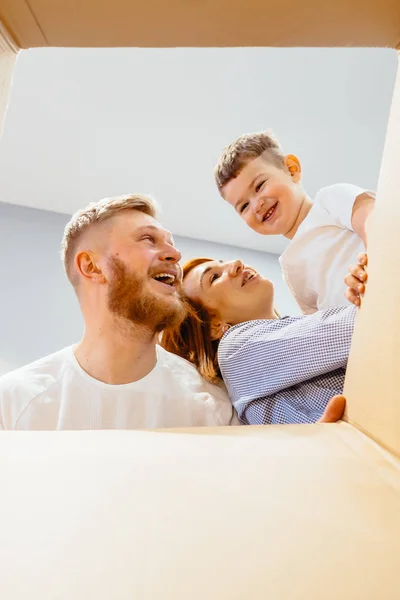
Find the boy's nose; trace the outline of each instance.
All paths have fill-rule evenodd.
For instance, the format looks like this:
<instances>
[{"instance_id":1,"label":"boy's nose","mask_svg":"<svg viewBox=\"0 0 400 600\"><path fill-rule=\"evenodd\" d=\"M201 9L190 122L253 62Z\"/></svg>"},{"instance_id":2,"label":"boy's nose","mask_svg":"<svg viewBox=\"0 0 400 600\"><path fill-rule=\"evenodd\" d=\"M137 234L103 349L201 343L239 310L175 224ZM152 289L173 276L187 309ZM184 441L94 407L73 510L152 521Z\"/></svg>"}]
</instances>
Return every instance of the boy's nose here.
<instances>
[{"instance_id":1,"label":"boy's nose","mask_svg":"<svg viewBox=\"0 0 400 600\"><path fill-rule=\"evenodd\" d=\"M255 198L253 203L252 201L254 215L259 222L262 222L264 214L265 202L264 200L259 198Z\"/></svg>"}]
</instances>

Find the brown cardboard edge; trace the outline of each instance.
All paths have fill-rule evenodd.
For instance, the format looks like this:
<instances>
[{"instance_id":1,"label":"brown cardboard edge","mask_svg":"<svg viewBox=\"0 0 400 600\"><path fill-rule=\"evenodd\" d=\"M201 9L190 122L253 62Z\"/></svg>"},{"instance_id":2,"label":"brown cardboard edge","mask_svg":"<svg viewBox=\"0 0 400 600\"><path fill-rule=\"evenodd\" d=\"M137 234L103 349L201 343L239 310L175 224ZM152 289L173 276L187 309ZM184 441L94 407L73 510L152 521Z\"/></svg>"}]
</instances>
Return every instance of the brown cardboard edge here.
<instances>
[{"instance_id":1,"label":"brown cardboard edge","mask_svg":"<svg viewBox=\"0 0 400 600\"><path fill-rule=\"evenodd\" d=\"M0 21L0 37L3 43L7 45L11 51L17 55L19 53L20 49L20 48L14 39L5 25Z\"/></svg>"},{"instance_id":2,"label":"brown cardboard edge","mask_svg":"<svg viewBox=\"0 0 400 600\"><path fill-rule=\"evenodd\" d=\"M47 40L27 0L2 0L0 8L0 19L8 31L10 36L14 39L19 48L26 49L33 47L39 47L48 46Z\"/></svg>"},{"instance_id":3,"label":"brown cardboard edge","mask_svg":"<svg viewBox=\"0 0 400 600\"><path fill-rule=\"evenodd\" d=\"M110 44L110 40L100 32L93 44L89 31L89 24L83 19L79 19L80 31L79 39L74 39L74 34L69 32L68 23L66 23L63 39L55 39L50 43L52 37L50 31L45 32L41 18L38 17L34 0L0 0L0 18L4 23L21 48L26 49L36 47L50 46L83 47L115 47L114 43ZM340 43L335 43L335 38L339 40L341 29L340 23L335 25L333 38L328 41L327 46L334 47L369 46L374 45L373 38L379 47L390 47L400 49L400 27L394 27L389 39L380 35L386 28L373 25L365 33L365 39L370 39L366 44L362 42L362 38L358 37L359 42L354 45L351 41ZM317 29L313 28L300 42L300 47L319 47L325 44L323 37L314 35ZM155 47L163 47L164 43L157 43L157 39L153 39L148 45L143 38L135 45L135 39L125 37L122 46ZM281 45L276 39L273 47L293 47L299 45L283 33ZM175 34L171 31L168 47L183 47L182 40L174 43ZM225 36L225 42L229 41L232 36L232 43L224 43L221 47L231 46L235 47L239 45L233 41L235 34ZM189 45L195 47L209 47L200 40ZM249 43L248 46L260 46L260 44ZM392 16L397 20L397 13ZM179 9L175 7L176 12L178 15ZM268 47L264 43L261 47ZM176 37L180 37L177 32Z\"/></svg>"},{"instance_id":4,"label":"brown cardboard edge","mask_svg":"<svg viewBox=\"0 0 400 600\"><path fill-rule=\"evenodd\" d=\"M376 319L376 314L385 298L382 291L382 278L387 277L385 267L396 246L396 239L388 225L387 218L393 210L395 218L389 224L397 222L398 213L395 192L392 192L394 176L398 169L398 160L400 92L400 52L398 51L398 65L381 164L378 187L378 199L382 196L383 204L378 202L371 220L369 242L370 261L368 270L370 279L361 308L357 315L345 381L344 392L348 402L346 412L348 422L393 455L400 457L399 427L400 423L400 407L396 384L399 350L397 331L399 326L399 319L389 319L393 306L397 308L396 303L400 293L400 287L393 288L389 308L383 311L385 318L383 324ZM379 352L378 373L374 369L376 363L376 352ZM369 342L372 335L376 336L377 347ZM382 246L382 239L388 239L392 242ZM386 361L387 354L394 356L392 361ZM374 399L379 397L379 402Z\"/></svg>"}]
</instances>

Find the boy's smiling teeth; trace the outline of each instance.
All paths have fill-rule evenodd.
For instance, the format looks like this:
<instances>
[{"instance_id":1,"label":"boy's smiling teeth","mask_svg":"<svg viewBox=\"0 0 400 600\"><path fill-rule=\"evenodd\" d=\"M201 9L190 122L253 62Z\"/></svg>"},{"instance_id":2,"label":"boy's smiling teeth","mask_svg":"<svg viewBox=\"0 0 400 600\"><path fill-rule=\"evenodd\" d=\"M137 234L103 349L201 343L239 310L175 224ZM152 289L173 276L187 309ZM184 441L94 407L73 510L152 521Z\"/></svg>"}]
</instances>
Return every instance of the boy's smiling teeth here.
<instances>
[{"instance_id":1,"label":"boy's smiling teeth","mask_svg":"<svg viewBox=\"0 0 400 600\"><path fill-rule=\"evenodd\" d=\"M268 211L265 216L264 219L265 220L267 220L273 213L277 205L277 203L275 203Z\"/></svg>"}]
</instances>

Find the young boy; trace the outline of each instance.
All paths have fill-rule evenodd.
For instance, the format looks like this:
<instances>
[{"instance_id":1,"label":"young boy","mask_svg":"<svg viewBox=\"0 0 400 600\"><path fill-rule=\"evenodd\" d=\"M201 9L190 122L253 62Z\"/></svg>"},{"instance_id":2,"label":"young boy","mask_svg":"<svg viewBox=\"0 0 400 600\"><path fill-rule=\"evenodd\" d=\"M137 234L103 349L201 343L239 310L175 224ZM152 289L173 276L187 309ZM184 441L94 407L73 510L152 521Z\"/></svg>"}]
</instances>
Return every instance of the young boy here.
<instances>
[{"instance_id":1,"label":"young boy","mask_svg":"<svg viewBox=\"0 0 400 600\"><path fill-rule=\"evenodd\" d=\"M214 171L217 186L221 194L252 229L263 235L283 235L291 241L280 258L280 262L284 277L303 313L310 314L321 309L349 304L349 299L345 295L345 285L343 279L348 267L367 246L366 224L374 207L375 193L350 184L337 184L321 189L312 202L301 185L301 163L295 155L284 155L278 142L268 133L256 133L242 136L225 149Z\"/></svg>"}]
</instances>

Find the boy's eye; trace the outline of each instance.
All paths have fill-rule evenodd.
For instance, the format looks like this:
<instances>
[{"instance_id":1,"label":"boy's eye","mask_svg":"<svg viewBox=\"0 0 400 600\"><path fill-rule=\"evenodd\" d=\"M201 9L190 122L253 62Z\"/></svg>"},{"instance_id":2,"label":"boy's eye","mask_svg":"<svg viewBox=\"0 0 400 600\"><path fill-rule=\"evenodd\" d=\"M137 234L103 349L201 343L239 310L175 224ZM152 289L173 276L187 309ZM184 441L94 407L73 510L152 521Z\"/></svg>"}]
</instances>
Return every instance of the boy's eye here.
<instances>
[{"instance_id":1,"label":"boy's eye","mask_svg":"<svg viewBox=\"0 0 400 600\"><path fill-rule=\"evenodd\" d=\"M240 208L240 213L243 213L246 208L247 208L248 204L249 203L244 203Z\"/></svg>"},{"instance_id":2,"label":"boy's eye","mask_svg":"<svg viewBox=\"0 0 400 600\"><path fill-rule=\"evenodd\" d=\"M261 181L256 185L255 190L257 193L261 188L265 182L266 181Z\"/></svg>"}]
</instances>

